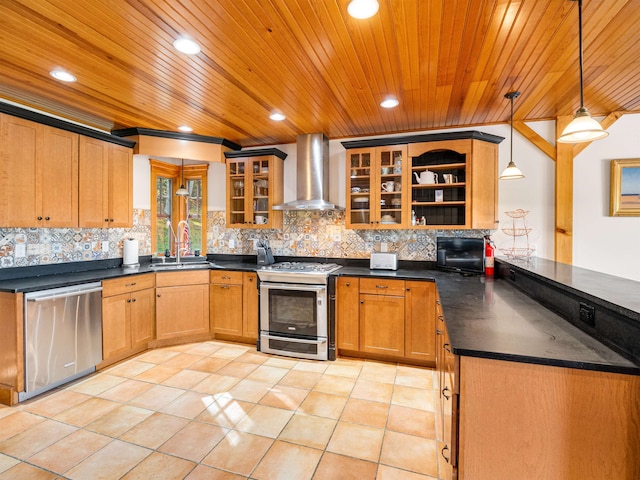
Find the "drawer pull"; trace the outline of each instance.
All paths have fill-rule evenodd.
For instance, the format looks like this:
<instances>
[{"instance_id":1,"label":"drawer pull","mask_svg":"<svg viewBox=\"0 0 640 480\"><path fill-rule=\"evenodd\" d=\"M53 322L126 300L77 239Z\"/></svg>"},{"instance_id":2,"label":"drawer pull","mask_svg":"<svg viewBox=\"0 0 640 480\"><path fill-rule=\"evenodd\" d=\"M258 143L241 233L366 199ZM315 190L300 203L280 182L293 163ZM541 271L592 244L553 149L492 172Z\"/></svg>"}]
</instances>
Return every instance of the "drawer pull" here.
<instances>
[{"instance_id":1,"label":"drawer pull","mask_svg":"<svg viewBox=\"0 0 640 480\"><path fill-rule=\"evenodd\" d=\"M125 287L135 286L137 282L133 282L131 283L127 283L126 282Z\"/></svg>"},{"instance_id":2,"label":"drawer pull","mask_svg":"<svg viewBox=\"0 0 640 480\"><path fill-rule=\"evenodd\" d=\"M449 451L449 448L446 444L441 450L441 454L442 456L448 464L450 462L450 458L444 453Z\"/></svg>"},{"instance_id":3,"label":"drawer pull","mask_svg":"<svg viewBox=\"0 0 640 480\"><path fill-rule=\"evenodd\" d=\"M224 289L228 289L231 287L228 285L221 285L220 288Z\"/></svg>"},{"instance_id":4,"label":"drawer pull","mask_svg":"<svg viewBox=\"0 0 640 480\"><path fill-rule=\"evenodd\" d=\"M386 289L389 287L385 285L376 285L376 288L381 289Z\"/></svg>"},{"instance_id":5,"label":"drawer pull","mask_svg":"<svg viewBox=\"0 0 640 480\"><path fill-rule=\"evenodd\" d=\"M449 386L445 386L442 390L442 396L447 400L448 400L452 397L450 395L446 395L448 394L446 393L450 391L448 387Z\"/></svg>"}]
</instances>

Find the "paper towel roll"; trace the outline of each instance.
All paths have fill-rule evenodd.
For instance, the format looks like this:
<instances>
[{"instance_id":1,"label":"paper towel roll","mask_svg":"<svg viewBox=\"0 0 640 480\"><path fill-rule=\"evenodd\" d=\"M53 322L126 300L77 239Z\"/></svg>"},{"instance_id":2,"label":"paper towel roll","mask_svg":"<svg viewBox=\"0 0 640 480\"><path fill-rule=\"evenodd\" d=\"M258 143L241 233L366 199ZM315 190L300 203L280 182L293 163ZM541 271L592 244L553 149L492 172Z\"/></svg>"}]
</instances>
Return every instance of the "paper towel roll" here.
<instances>
[{"instance_id":1,"label":"paper towel roll","mask_svg":"<svg viewBox=\"0 0 640 480\"><path fill-rule=\"evenodd\" d=\"M124 239L123 258L123 266L138 266L138 241L135 239Z\"/></svg>"}]
</instances>

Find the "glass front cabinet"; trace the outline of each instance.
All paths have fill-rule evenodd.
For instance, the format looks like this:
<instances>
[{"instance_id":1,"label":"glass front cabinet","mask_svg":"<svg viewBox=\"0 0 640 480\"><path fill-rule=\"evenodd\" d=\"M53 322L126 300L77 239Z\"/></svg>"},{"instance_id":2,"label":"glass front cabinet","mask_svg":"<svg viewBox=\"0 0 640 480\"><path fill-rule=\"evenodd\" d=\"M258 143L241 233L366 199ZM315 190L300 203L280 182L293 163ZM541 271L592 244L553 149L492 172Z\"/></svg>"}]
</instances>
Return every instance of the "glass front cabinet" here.
<instances>
[{"instance_id":1,"label":"glass front cabinet","mask_svg":"<svg viewBox=\"0 0 640 480\"><path fill-rule=\"evenodd\" d=\"M398 138L345 142L347 175L346 228L357 229L413 228L420 229L493 229L497 227L498 145L504 138L473 131L404 137L408 144L396 145ZM378 145L385 141L395 145Z\"/></svg>"},{"instance_id":2,"label":"glass front cabinet","mask_svg":"<svg viewBox=\"0 0 640 480\"><path fill-rule=\"evenodd\" d=\"M370 229L384 229L406 227L407 223L406 207L408 195L407 188L407 177L404 173L407 159L407 150L406 145L399 145L347 150L347 183L346 224L347 228Z\"/></svg>"},{"instance_id":3,"label":"glass front cabinet","mask_svg":"<svg viewBox=\"0 0 640 480\"><path fill-rule=\"evenodd\" d=\"M283 203L283 160L287 157L285 153L277 149L268 150L234 151L225 153L227 177L226 188L226 205L227 211L226 224L227 228L282 228L282 212L273 210L272 206Z\"/></svg>"}]
</instances>

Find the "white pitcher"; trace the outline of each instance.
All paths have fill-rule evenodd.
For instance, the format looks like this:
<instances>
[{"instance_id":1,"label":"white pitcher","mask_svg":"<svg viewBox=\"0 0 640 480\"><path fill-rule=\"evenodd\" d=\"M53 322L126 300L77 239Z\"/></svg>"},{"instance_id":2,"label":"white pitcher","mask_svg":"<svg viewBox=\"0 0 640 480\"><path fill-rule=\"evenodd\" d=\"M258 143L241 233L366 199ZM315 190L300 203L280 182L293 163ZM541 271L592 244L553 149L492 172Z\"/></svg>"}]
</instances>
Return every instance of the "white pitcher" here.
<instances>
[{"instance_id":1,"label":"white pitcher","mask_svg":"<svg viewBox=\"0 0 640 480\"><path fill-rule=\"evenodd\" d=\"M428 170L425 170L418 175L418 173L414 172L415 177L418 184L433 184L438 183L438 178L436 173Z\"/></svg>"}]
</instances>

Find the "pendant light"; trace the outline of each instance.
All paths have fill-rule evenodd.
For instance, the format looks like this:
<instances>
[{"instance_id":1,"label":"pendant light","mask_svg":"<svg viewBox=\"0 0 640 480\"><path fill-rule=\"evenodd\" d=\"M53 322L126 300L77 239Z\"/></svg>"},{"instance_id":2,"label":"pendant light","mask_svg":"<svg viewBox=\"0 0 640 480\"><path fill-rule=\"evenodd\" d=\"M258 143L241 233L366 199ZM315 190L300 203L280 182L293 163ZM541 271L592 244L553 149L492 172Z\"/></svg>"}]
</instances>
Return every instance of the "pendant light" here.
<instances>
[{"instance_id":1,"label":"pendant light","mask_svg":"<svg viewBox=\"0 0 640 480\"><path fill-rule=\"evenodd\" d=\"M182 178L181 184L179 188L175 193L176 196L181 196L185 197L189 195L189 193L184 184L184 159L182 159L181 174L181 180Z\"/></svg>"},{"instance_id":2,"label":"pendant light","mask_svg":"<svg viewBox=\"0 0 640 480\"><path fill-rule=\"evenodd\" d=\"M510 130L511 128L510 151L510 160L507 166L498 179L506 180L507 179L517 179L524 178L523 174L513 161L513 107L514 99L520 95L521 92L515 91L505 94L505 98L510 99L511 103Z\"/></svg>"},{"instance_id":3,"label":"pendant light","mask_svg":"<svg viewBox=\"0 0 640 480\"><path fill-rule=\"evenodd\" d=\"M579 27L579 70L580 92L580 106L576 112L574 118L566 127L557 141L561 143L573 143L587 142L600 139L608 136L608 132L603 129L599 122L592 118L588 110L584 107L583 78L583 44L582 21L582 0L571 0L578 2Z\"/></svg>"}]
</instances>

